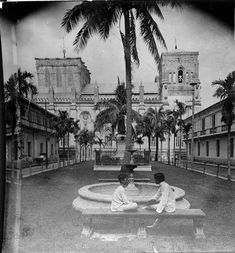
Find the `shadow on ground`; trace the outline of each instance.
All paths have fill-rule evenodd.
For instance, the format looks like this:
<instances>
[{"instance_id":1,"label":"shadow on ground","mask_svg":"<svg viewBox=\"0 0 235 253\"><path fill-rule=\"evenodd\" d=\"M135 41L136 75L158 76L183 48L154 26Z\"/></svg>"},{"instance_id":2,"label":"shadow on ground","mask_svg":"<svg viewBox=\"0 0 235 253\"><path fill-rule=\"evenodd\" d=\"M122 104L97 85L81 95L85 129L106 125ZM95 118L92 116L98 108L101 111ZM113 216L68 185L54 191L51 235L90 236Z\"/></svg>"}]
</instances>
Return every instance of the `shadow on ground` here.
<instances>
[{"instance_id":1,"label":"shadow on ground","mask_svg":"<svg viewBox=\"0 0 235 253\"><path fill-rule=\"evenodd\" d=\"M148 230L148 238L141 240L133 237L136 231L136 227L124 223L120 220L109 220L97 221L95 224L95 231L97 235L108 234L117 234L130 233L130 237L121 237L118 241L108 240L103 241L99 238L85 239L80 237L82 226L80 214L72 208L72 201L78 196L77 192L80 187L89 184L98 183L98 178L112 178L117 176L119 172L104 172L92 170L93 163L89 162L67 167L37 175L23 179L21 189L21 198L19 226L19 234L17 242L10 240L15 227L11 223L15 208L10 197L7 209L7 225L5 235L5 243L4 252L11 253L15 246L21 253L39 253L43 252L48 253L87 253L94 252L98 253L121 252L143 253L154 252L154 248L161 252L235 252L235 216L233 215L235 208L235 184L221 179L175 167L158 163L154 163L152 167L152 172L136 172L136 177L149 177L153 183L153 173L159 171L164 172L167 180L170 184L181 188L185 190L186 194L185 198L191 203L191 208L201 208L207 215L204 228L206 239L202 241L194 239L192 235L192 222L187 220L173 221L172 220L160 222L156 228ZM11 187L7 186L8 193Z\"/></svg>"}]
</instances>

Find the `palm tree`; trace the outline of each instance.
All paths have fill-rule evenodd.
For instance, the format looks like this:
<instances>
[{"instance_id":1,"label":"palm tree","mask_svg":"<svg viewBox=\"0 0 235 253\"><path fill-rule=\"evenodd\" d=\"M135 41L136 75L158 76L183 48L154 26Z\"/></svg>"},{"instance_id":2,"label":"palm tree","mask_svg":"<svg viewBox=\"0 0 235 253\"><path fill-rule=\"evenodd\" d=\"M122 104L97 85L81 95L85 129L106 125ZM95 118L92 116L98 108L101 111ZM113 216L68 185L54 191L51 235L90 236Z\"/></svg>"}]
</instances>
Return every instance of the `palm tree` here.
<instances>
[{"instance_id":1,"label":"palm tree","mask_svg":"<svg viewBox=\"0 0 235 253\"><path fill-rule=\"evenodd\" d=\"M154 134L156 141L156 148L155 157L155 161L158 161L159 144L158 142L160 137L163 133L165 128L164 121L164 114L163 107L161 107L157 110L158 109L148 108L148 109L146 113L147 116L150 120L152 129L153 129Z\"/></svg>"},{"instance_id":2,"label":"palm tree","mask_svg":"<svg viewBox=\"0 0 235 253\"><path fill-rule=\"evenodd\" d=\"M135 21L138 20L140 24L140 34L154 58L157 64L159 63L159 54L155 39L156 39L160 42L162 46L166 48L166 44L157 24L151 15L154 14L163 20L163 16L158 5L166 6L170 5L172 7L179 5L178 1L167 0L163 1L155 1L151 0L145 1L138 1L132 0L128 1L122 0L113 1L83 1L66 12L62 21L62 25L68 33L84 20L82 28L78 32L74 41L74 44L77 49L83 49L92 35L97 34L103 39L106 40L109 36L111 30L114 26L121 24L121 18L124 17L124 34L121 30L120 26L119 26L121 38L124 50L124 54L126 75L126 127L125 160L126 162L130 161L130 154L126 151L132 149L132 83L132 59L138 67L139 61L136 43L136 36Z\"/></svg>"},{"instance_id":3,"label":"palm tree","mask_svg":"<svg viewBox=\"0 0 235 253\"><path fill-rule=\"evenodd\" d=\"M170 164L170 138L172 130L172 129L174 126L174 119L172 113L172 111L171 110L167 110L165 114L165 118L164 122L165 128L167 132L168 136L168 146L167 150L168 164Z\"/></svg>"},{"instance_id":4,"label":"palm tree","mask_svg":"<svg viewBox=\"0 0 235 253\"><path fill-rule=\"evenodd\" d=\"M95 141L93 142L99 145L99 150L101 150L101 147L105 145L103 139L97 136L95 136Z\"/></svg>"},{"instance_id":5,"label":"palm tree","mask_svg":"<svg viewBox=\"0 0 235 253\"><path fill-rule=\"evenodd\" d=\"M80 129L79 124L79 120L76 120L75 122L74 118L69 117L68 119L67 117L66 123L67 139L67 148L68 146L67 154L67 160L69 165L70 159L70 151L69 140L70 134L74 134L75 137L75 135Z\"/></svg>"},{"instance_id":6,"label":"palm tree","mask_svg":"<svg viewBox=\"0 0 235 253\"><path fill-rule=\"evenodd\" d=\"M142 136L138 136L135 141L139 146L141 152L141 145L144 143L143 138Z\"/></svg>"},{"instance_id":7,"label":"palm tree","mask_svg":"<svg viewBox=\"0 0 235 253\"><path fill-rule=\"evenodd\" d=\"M190 130L192 126L192 124L190 123L185 124L184 120L183 122L182 120L181 125L183 133L185 133L185 137L186 137L185 141L186 145L186 168L187 170L188 162L188 138Z\"/></svg>"},{"instance_id":8,"label":"palm tree","mask_svg":"<svg viewBox=\"0 0 235 253\"><path fill-rule=\"evenodd\" d=\"M37 88L31 83L33 76L30 72L24 71L22 72L19 67L16 73L12 74L4 85L5 99L6 120L6 124L10 126L11 130L11 154L12 174L12 180L14 177L14 159L16 147L14 146L16 145L18 146L15 133L15 130L20 120L20 113L21 113L23 109L20 105L20 100L23 98L29 98L27 97L33 98L33 95L37 94Z\"/></svg>"},{"instance_id":9,"label":"palm tree","mask_svg":"<svg viewBox=\"0 0 235 253\"><path fill-rule=\"evenodd\" d=\"M62 140L63 152L63 166L65 166L65 137L68 132L68 127L67 123L69 118L69 115L67 111L59 111L59 115L58 116L54 122L54 126L53 126L56 131L56 134L59 139Z\"/></svg>"},{"instance_id":10,"label":"palm tree","mask_svg":"<svg viewBox=\"0 0 235 253\"><path fill-rule=\"evenodd\" d=\"M179 135L180 133L179 140L179 166L181 163L181 151L182 135L182 115L185 114L186 110L186 105L183 103L177 100L176 99L176 103L179 116L178 127L179 125Z\"/></svg>"},{"instance_id":11,"label":"palm tree","mask_svg":"<svg viewBox=\"0 0 235 253\"><path fill-rule=\"evenodd\" d=\"M109 99L108 101L104 101L98 102L95 106L94 110L98 110L102 109L98 114L96 117L95 124L95 131L101 131L106 124L110 123L112 128L112 132L116 132L115 131L117 127L117 132L120 134L125 134L126 131L125 126L126 103L125 89L124 84L120 84L122 85L118 85L115 91L115 98L113 99Z\"/></svg>"},{"instance_id":12,"label":"palm tree","mask_svg":"<svg viewBox=\"0 0 235 253\"><path fill-rule=\"evenodd\" d=\"M148 149L150 153L151 151L151 139L153 131L153 127L151 125L151 121L149 117L145 114L137 121L137 123L135 127L136 134L139 135L141 134L144 138L146 136L148 140Z\"/></svg>"},{"instance_id":13,"label":"palm tree","mask_svg":"<svg viewBox=\"0 0 235 253\"><path fill-rule=\"evenodd\" d=\"M176 165L176 156L175 147L176 149L175 145L176 139L178 132L177 126L179 118L179 113L178 111L174 109L172 112L172 120L171 131L173 135L173 164Z\"/></svg>"},{"instance_id":14,"label":"palm tree","mask_svg":"<svg viewBox=\"0 0 235 253\"><path fill-rule=\"evenodd\" d=\"M233 104L235 100L235 71L230 72L225 79L226 80L216 80L212 82L212 85L219 85L219 86L216 90L213 96L214 96L223 100L222 103L222 116L221 121L224 122L227 126L228 131L227 146L227 154L228 168L228 172L227 176L228 180L231 180L231 153L230 155L231 149L231 143L230 145L231 137L231 128L233 121L235 117L233 110Z\"/></svg>"},{"instance_id":15,"label":"palm tree","mask_svg":"<svg viewBox=\"0 0 235 253\"><path fill-rule=\"evenodd\" d=\"M84 145L85 147L85 161L86 159L87 146L88 144L92 144L94 143L94 139L95 135L94 132L88 130L88 129L84 129L78 134L77 139L81 147L81 145Z\"/></svg>"}]
</instances>

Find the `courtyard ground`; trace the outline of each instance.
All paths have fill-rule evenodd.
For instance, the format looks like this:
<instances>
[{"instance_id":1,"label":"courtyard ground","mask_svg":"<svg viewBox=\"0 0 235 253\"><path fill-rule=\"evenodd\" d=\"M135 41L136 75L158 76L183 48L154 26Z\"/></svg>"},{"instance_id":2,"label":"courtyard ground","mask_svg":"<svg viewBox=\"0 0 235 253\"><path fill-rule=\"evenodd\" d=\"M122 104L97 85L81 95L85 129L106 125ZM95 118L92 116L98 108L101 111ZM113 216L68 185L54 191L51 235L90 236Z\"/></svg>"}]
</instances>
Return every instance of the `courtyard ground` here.
<instances>
[{"instance_id":1,"label":"courtyard ground","mask_svg":"<svg viewBox=\"0 0 235 253\"><path fill-rule=\"evenodd\" d=\"M80 237L82 226L81 218L78 212L72 208L72 201L77 197L79 188L88 184L98 183L98 178L112 178L117 176L119 172L109 172L93 171L93 162L86 162L37 175L23 179L21 186L7 186L7 192L11 191L11 187L18 187L22 193L16 198L21 198L20 208L15 207L11 198L8 198L7 213L7 225L5 235L5 246L3 252L8 253L16 252L25 253L89 253L130 252L135 253L154 252L153 247L159 252L235 252L235 182L230 182L214 177L176 167L154 162L152 172L136 172L136 177L149 177L153 183L153 174L160 171L165 173L167 181L172 185L182 188L186 193L185 197L190 203L192 208L201 208L207 215L204 226L206 240L195 240L192 235L192 222L187 220L172 221L162 221L156 228L148 229L148 237L144 239L136 239L134 231L122 222L114 220L99 221L95 222L95 231L99 238L87 239ZM104 241L100 239L101 234L121 234L125 232L132 232L127 236L117 240ZM15 211L21 216L18 221L19 233L15 235L16 241L12 241L13 235L17 226L11 226L11 221L13 216Z\"/></svg>"}]
</instances>

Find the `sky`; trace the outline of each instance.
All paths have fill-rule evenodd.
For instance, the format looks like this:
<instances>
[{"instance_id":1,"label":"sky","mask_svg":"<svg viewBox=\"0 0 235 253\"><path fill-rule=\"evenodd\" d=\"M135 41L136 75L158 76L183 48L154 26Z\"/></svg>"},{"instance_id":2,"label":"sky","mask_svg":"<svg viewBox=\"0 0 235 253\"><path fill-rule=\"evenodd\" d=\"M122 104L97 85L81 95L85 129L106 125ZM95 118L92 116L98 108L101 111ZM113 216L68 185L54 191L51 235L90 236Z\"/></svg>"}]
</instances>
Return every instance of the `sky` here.
<instances>
[{"instance_id":1,"label":"sky","mask_svg":"<svg viewBox=\"0 0 235 253\"><path fill-rule=\"evenodd\" d=\"M81 57L91 73L91 82L96 82L101 85L109 83L117 84L117 75L121 81L125 81L124 55L119 33L119 27L117 26L111 31L109 39L104 42L98 36L94 36L88 43L86 48L82 51L78 52L73 48L73 41L78 30L72 32L67 35L60 25L66 9L71 7L76 3L55 3L53 6L42 9L18 21L17 31L18 63L21 68L31 72L36 76L35 57L42 58L49 57L62 57L63 39L67 57ZM235 68L234 36L232 31L224 25L212 17L189 6L184 6L180 9L161 8L165 20L156 19L167 45L167 50L170 51L174 50L176 39L178 48L187 51L199 51L199 78L201 82L201 89L202 109L209 106L218 100L212 97L215 89L211 87L211 81L219 79L225 79L229 72L233 71ZM155 76L158 75L157 71L157 67L153 59L139 36L137 42L137 49L139 53L140 63L139 69L134 67L133 72L133 82L137 84L153 83ZM167 51L158 42L158 48L160 53ZM153 92L155 88L152 84L151 88Z\"/></svg>"}]
</instances>

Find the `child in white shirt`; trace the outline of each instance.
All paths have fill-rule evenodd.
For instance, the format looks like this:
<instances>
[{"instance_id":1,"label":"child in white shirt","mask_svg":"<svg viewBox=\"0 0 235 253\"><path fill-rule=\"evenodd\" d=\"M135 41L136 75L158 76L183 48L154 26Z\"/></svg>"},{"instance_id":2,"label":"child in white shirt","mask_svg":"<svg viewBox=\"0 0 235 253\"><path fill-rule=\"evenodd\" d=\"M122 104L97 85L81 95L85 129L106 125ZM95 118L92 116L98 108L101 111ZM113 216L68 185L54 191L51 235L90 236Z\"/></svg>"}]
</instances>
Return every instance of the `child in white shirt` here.
<instances>
[{"instance_id":1,"label":"child in white shirt","mask_svg":"<svg viewBox=\"0 0 235 253\"><path fill-rule=\"evenodd\" d=\"M163 173L156 173L155 175L154 173L155 183L160 186L157 192L147 203L147 205L151 208L155 209L157 213L161 213L163 211L170 212L174 212L176 208L176 197L174 191L169 184L165 182L165 177ZM160 201L159 202L159 203L156 202Z\"/></svg>"},{"instance_id":2,"label":"child in white shirt","mask_svg":"<svg viewBox=\"0 0 235 253\"><path fill-rule=\"evenodd\" d=\"M120 186L118 186L114 192L112 199L111 206L111 211L125 211L136 210L138 207L137 203L129 201L126 195L125 189L128 185L128 175L124 174L120 174L118 177L119 183L120 181Z\"/></svg>"},{"instance_id":3,"label":"child in white shirt","mask_svg":"<svg viewBox=\"0 0 235 253\"><path fill-rule=\"evenodd\" d=\"M170 186L169 184L165 182L165 177L163 173L156 173L154 174L155 182L158 186L159 184L159 189L158 189L156 194L147 202L147 209L152 209L156 210L157 213L160 213L164 211L169 212L174 212L176 208L176 197L174 191ZM151 226L147 226L147 228L151 228L155 226L158 220L158 217Z\"/></svg>"}]
</instances>

